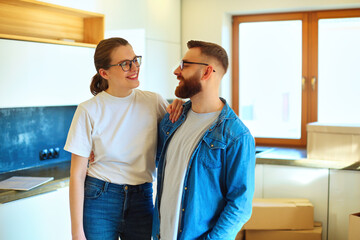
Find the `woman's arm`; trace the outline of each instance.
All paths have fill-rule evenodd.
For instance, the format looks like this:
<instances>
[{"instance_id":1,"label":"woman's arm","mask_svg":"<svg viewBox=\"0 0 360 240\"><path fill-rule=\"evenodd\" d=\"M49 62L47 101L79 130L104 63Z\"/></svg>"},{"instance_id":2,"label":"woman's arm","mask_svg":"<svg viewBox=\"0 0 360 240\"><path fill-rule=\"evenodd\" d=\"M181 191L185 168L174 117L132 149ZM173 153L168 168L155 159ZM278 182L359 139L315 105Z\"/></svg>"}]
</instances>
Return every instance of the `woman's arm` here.
<instances>
[{"instance_id":1,"label":"woman's arm","mask_svg":"<svg viewBox=\"0 0 360 240\"><path fill-rule=\"evenodd\" d=\"M86 174L87 169L88 159L72 153L71 161L70 180L69 188L70 196L70 208L71 218L72 240L86 240L85 234L83 228L83 215L84 193L84 185Z\"/></svg>"}]
</instances>

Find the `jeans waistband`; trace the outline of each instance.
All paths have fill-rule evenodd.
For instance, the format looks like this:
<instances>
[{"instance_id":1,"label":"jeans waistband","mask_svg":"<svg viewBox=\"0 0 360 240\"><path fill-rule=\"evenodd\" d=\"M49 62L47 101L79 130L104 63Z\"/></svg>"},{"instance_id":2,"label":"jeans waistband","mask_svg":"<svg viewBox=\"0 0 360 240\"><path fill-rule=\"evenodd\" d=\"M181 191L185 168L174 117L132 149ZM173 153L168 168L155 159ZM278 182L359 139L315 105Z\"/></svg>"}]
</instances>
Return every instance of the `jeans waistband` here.
<instances>
[{"instance_id":1,"label":"jeans waistband","mask_svg":"<svg viewBox=\"0 0 360 240\"><path fill-rule=\"evenodd\" d=\"M152 187L152 183L146 183L138 185L118 184L107 182L100 179L88 176L86 176L85 182L88 183L98 186L104 189L105 190L122 191L126 191L137 192L141 191L144 189L150 188Z\"/></svg>"}]
</instances>

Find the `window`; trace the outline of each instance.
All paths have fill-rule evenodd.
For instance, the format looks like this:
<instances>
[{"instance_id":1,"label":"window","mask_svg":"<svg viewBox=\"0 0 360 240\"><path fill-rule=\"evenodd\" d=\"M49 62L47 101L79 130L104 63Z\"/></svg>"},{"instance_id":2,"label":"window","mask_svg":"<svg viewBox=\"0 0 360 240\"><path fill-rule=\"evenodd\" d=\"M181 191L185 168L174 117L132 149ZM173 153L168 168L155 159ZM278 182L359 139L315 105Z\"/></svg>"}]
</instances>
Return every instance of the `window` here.
<instances>
[{"instance_id":1,"label":"window","mask_svg":"<svg viewBox=\"0 0 360 240\"><path fill-rule=\"evenodd\" d=\"M360 111L356 110L360 101L360 67L360 20L360 9L349 10L325 11L237 16L233 16L233 100L232 105L235 111L250 129L255 137L257 145L306 146L306 123L318 121L330 123L360 123Z\"/></svg>"}]
</instances>

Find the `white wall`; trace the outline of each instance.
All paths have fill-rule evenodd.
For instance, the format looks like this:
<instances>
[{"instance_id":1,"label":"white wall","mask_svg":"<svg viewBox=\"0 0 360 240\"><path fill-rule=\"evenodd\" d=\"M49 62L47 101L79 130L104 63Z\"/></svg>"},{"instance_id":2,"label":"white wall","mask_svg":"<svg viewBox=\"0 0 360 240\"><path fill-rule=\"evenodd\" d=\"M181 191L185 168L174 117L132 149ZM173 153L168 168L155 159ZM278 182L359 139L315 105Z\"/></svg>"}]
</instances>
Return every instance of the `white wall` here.
<instances>
[{"instance_id":1,"label":"white wall","mask_svg":"<svg viewBox=\"0 0 360 240\"><path fill-rule=\"evenodd\" d=\"M154 91L159 93L165 98L174 98L174 90L177 85L177 81L172 72L180 60L181 56L180 41L180 32L181 0L138 0L134 1L124 0L76 0L72 1L58 0L42 0L45 2L88 11L101 13L105 15L105 37L119 36L127 39L132 45L136 54L143 56L143 63L140 74L140 89Z\"/></svg>"},{"instance_id":2,"label":"white wall","mask_svg":"<svg viewBox=\"0 0 360 240\"><path fill-rule=\"evenodd\" d=\"M172 72L177 66L181 58L180 38L181 0L147 0L147 27L146 43L147 55L147 83L146 88L159 93L166 98L175 98L174 91L178 82Z\"/></svg>"},{"instance_id":3,"label":"white wall","mask_svg":"<svg viewBox=\"0 0 360 240\"><path fill-rule=\"evenodd\" d=\"M246 0L182 0L181 29L182 33L181 42L182 53L184 54L187 50L186 45L187 41L194 39L214 42L223 46L227 51L231 60L231 17L233 15L241 15L261 13L268 13L302 11L318 10L337 9L360 7L360 0L255 0L257 1ZM221 91L221 95L227 99L231 104L231 73L232 69L230 68L225 76L223 80ZM231 67L231 61L229 66Z\"/></svg>"}]
</instances>

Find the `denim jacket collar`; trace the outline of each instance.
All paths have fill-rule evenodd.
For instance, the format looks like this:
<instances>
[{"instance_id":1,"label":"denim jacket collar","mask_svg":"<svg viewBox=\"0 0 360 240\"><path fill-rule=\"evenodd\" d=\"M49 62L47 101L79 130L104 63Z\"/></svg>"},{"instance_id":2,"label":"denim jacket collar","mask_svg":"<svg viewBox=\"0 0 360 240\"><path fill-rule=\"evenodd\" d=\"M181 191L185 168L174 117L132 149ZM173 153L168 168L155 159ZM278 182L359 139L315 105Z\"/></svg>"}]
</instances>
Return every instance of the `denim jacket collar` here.
<instances>
[{"instance_id":1,"label":"denim jacket collar","mask_svg":"<svg viewBox=\"0 0 360 240\"><path fill-rule=\"evenodd\" d=\"M221 111L219 116L215 122L214 122L210 128L210 132L213 129L224 120L227 119L231 119L236 118L236 115L234 115L233 111L230 111L231 109L229 105L227 104L226 100L220 97L220 99L224 104L224 106ZM189 110L191 109L192 104L191 99L183 104L183 108L184 108L181 118L185 119Z\"/></svg>"}]
</instances>

